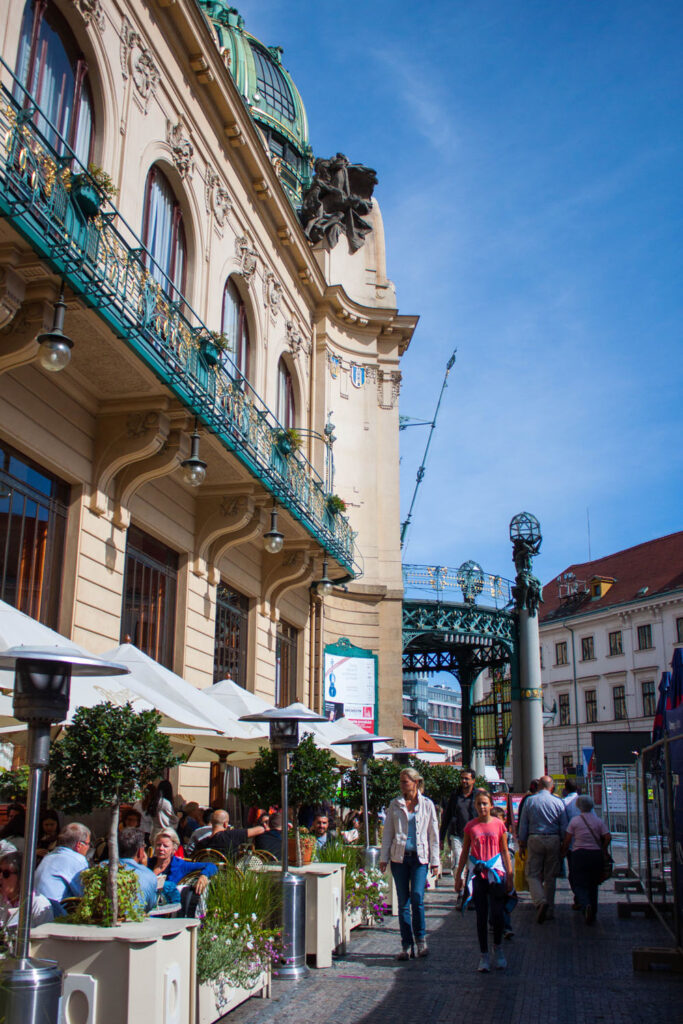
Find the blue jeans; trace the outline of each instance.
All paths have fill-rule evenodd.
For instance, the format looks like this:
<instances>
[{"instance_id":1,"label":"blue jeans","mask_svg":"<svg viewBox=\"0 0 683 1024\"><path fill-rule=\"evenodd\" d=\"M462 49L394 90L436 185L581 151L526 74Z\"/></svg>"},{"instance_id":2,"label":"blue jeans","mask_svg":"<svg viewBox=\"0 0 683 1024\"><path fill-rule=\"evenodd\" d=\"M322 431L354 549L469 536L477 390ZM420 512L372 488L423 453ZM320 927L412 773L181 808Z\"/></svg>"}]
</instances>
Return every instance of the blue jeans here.
<instances>
[{"instance_id":1,"label":"blue jeans","mask_svg":"<svg viewBox=\"0 0 683 1024\"><path fill-rule=\"evenodd\" d=\"M391 869L397 892L401 940L404 950L412 947L414 941L423 941L426 934L426 926L424 906L424 895L428 870L428 865L420 862L415 851L405 853L402 863L391 862ZM411 925L411 909L412 911L412 928Z\"/></svg>"}]
</instances>

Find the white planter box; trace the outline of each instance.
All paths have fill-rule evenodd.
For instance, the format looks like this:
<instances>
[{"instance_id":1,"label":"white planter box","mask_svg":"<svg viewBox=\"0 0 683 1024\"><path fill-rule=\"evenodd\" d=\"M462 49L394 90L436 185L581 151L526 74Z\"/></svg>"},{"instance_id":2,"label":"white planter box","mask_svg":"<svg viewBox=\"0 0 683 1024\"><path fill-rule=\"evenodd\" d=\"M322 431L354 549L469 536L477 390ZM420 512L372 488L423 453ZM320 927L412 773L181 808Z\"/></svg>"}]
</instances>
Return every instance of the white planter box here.
<instances>
[{"instance_id":1,"label":"white planter box","mask_svg":"<svg viewBox=\"0 0 683 1024\"><path fill-rule=\"evenodd\" d=\"M197 985L197 1013L196 1024L213 1024L239 1005L251 997L259 995L262 999L270 996L270 973L263 973L252 988L248 989L233 987L225 983L217 982L207 982Z\"/></svg>"},{"instance_id":2,"label":"white planter box","mask_svg":"<svg viewBox=\"0 0 683 1024\"><path fill-rule=\"evenodd\" d=\"M116 928L52 923L32 929L30 955L40 959L56 960L65 974L60 1024L77 1020L98 1024L196 1024L196 932L199 922L193 919L148 919L139 923L125 923Z\"/></svg>"}]
</instances>

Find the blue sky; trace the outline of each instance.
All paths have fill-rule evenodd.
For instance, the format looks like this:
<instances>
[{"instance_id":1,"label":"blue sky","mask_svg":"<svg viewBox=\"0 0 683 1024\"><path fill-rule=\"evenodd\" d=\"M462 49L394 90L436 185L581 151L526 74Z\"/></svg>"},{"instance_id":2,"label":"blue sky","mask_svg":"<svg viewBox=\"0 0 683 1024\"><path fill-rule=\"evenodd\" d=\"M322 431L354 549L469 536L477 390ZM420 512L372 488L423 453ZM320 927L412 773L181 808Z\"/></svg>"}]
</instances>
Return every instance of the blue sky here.
<instances>
[{"instance_id":1,"label":"blue sky","mask_svg":"<svg viewBox=\"0 0 683 1024\"><path fill-rule=\"evenodd\" d=\"M586 508L590 509L592 556L597 557L681 528L681 268L683 151L681 133L683 9L679 2L614 0L425 2L316 3L251 0L237 5L251 31L266 44L279 44L307 108L312 146L319 157L339 151L378 170L377 196L385 221L389 275L396 283L400 311L420 314L420 323L404 362L401 413L427 419L433 412L447 358L459 349L408 542L406 561L456 565L473 557L488 571L513 575L507 529L512 514L527 509L540 518L545 542L535 567L544 582L588 554ZM426 435L420 428L402 432L402 491L405 516Z\"/></svg>"}]
</instances>

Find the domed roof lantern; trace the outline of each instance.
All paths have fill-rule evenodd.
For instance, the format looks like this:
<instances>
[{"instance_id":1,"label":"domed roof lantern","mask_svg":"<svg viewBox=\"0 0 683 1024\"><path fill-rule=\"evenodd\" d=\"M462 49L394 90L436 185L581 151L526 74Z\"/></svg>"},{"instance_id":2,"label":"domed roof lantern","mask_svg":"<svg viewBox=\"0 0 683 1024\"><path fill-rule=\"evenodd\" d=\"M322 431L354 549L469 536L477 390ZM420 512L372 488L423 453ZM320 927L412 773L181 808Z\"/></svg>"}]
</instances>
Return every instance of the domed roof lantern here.
<instances>
[{"instance_id":1,"label":"domed roof lantern","mask_svg":"<svg viewBox=\"0 0 683 1024\"><path fill-rule=\"evenodd\" d=\"M312 182L312 151L308 141L308 125L305 109L299 93L290 75L282 65L283 49L279 46L266 46L244 30L244 20L237 10L222 0L196 0L213 28L224 61L245 101L252 117L259 129L284 189L293 206L298 210L304 193Z\"/></svg>"}]
</instances>

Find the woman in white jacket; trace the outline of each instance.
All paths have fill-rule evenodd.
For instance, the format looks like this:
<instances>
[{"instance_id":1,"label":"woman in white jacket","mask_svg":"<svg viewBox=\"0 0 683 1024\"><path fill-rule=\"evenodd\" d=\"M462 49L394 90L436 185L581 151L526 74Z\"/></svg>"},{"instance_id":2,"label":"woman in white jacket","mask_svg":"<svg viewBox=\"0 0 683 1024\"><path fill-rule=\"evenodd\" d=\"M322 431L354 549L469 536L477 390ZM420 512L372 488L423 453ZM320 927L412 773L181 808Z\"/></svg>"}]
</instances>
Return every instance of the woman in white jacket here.
<instances>
[{"instance_id":1,"label":"woman in white jacket","mask_svg":"<svg viewBox=\"0 0 683 1024\"><path fill-rule=\"evenodd\" d=\"M417 956L422 957L428 954L424 905L424 897L428 868L434 876L439 870L440 852L437 816L433 802L423 795L424 781L417 771L408 767L400 773L401 796L391 801L386 816L380 860L380 870L385 872L389 859L397 892L402 950L397 956L397 960L407 960L414 955L414 941L417 946Z\"/></svg>"}]
</instances>

